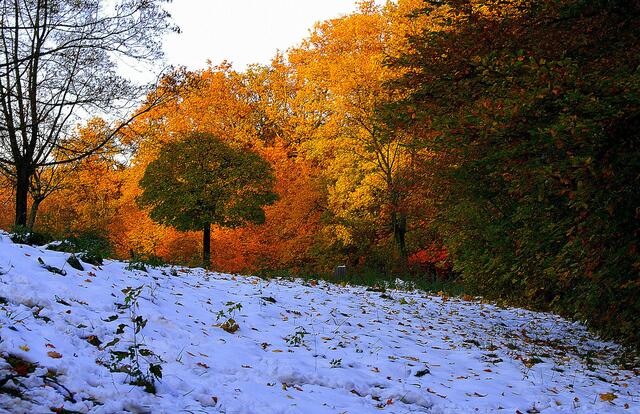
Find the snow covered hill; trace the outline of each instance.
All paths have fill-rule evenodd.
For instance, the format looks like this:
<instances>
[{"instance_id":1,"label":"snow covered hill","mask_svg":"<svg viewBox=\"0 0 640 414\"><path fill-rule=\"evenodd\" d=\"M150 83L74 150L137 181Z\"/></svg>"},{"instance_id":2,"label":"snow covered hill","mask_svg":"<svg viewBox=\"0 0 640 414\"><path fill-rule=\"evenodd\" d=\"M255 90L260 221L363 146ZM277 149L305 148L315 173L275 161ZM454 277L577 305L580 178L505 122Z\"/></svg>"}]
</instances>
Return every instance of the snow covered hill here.
<instances>
[{"instance_id":1,"label":"snow covered hill","mask_svg":"<svg viewBox=\"0 0 640 414\"><path fill-rule=\"evenodd\" d=\"M592 338L580 324L571 323L556 316L515 309L504 309L475 301L427 295L419 291L388 290L384 293L323 283L263 279L211 273L198 269L166 268L128 271L126 262L108 261L100 267L83 263L83 272L65 263L70 254L14 244L3 234L0 238L0 412L19 413L72 412L119 413L352 413L640 413L640 380L637 373L623 370L611 363L618 347Z\"/></svg>"}]
</instances>

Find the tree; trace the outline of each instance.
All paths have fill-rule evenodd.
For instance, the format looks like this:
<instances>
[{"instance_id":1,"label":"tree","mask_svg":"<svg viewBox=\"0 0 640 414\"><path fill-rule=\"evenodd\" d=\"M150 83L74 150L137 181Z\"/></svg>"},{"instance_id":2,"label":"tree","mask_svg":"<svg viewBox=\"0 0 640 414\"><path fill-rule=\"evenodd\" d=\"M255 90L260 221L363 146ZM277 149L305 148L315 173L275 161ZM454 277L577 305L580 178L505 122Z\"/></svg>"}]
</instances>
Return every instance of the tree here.
<instances>
[{"instance_id":1,"label":"tree","mask_svg":"<svg viewBox=\"0 0 640 414\"><path fill-rule=\"evenodd\" d=\"M233 228L250 223L262 223L265 219L264 206L273 203L277 197L272 191L274 180L272 169L268 162L255 153L242 148L231 146L210 134L204 133L191 133L179 141L167 143L160 151L158 158L149 164L140 183L144 193L137 199L141 207L150 208L150 217L157 222L172 226L181 231L203 231L203 264L207 269L210 265L210 239L211 225Z\"/></svg>"},{"instance_id":2,"label":"tree","mask_svg":"<svg viewBox=\"0 0 640 414\"><path fill-rule=\"evenodd\" d=\"M640 281L638 246L640 231L640 148L638 144L640 125L640 6L637 2L564 0L531 2L511 1L427 1L421 14L433 21L432 27L412 39L412 49L396 62L406 73L398 85L404 87L408 98L397 107L410 107L416 116L408 125L433 129L419 139L443 159L436 173L440 188L447 188L439 219L441 232L467 287L484 295L561 313L580 320L586 320L608 334L622 337L639 346Z\"/></svg>"},{"instance_id":3,"label":"tree","mask_svg":"<svg viewBox=\"0 0 640 414\"><path fill-rule=\"evenodd\" d=\"M23 225L27 224L27 204L29 189L34 175L39 168L76 161L99 149L114 137L123 127L158 103L160 97L151 95L141 109L128 116L124 116L133 102L143 94L144 88L134 84L118 74L116 59L130 63L155 60L161 56L159 41L161 35L172 28L168 21L169 15L160 5L169 0L119 0L110 2L95 0L3 0L0 6L0 20L2 51L0 58L0 168L14 179L16 188L15 211L15 224ZM121 112L99 142L91 142L84 146L68 148L64 144L69 130L82 119L94 114Z\"/></svg>"},{"instance_id":4,"label":"tree","mask_svg":"<svg viewBox=\"0 0 640 414\"><path fill-rule=\"evenodd\" d=\"M327 204L334 240L333 244L353 257L373 256L372 252L382 247L377 255L389 270L405 274L407 270L407 234L418 218L410 208L409 201L415 186L420 184L415 172L415 165L425 155L415 149L413 132L385 127L378 109L393 99L393 92L383 86L402 72L385 64L386 57L400 47L406 19L403 15L411 9L413 2L402 2L402 13L397 5L390 3L383 7L372 1L361 1L357 13L319 23L300 47L291 49L288 56L298 87L294 113L305 114L309 132L304 137L305 155L322 166L327 185ZM389 256L387 245L392 248L393 255Z\"/></svg>"}]
</instances>

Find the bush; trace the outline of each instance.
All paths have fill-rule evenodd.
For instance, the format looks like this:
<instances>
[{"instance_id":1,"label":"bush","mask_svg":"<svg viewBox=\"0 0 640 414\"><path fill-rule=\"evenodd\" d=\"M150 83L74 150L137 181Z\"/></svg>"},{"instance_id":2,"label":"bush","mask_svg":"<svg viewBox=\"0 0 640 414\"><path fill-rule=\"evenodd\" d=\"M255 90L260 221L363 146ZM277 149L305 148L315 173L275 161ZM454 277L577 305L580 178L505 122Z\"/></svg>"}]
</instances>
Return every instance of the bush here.
<instances>
[{"instance_id":1,"label":"bush","mask_svg":"<svg viewBox=\"0 0 640 414\"><path fill-rule=\"evenodd\" d=\"M98 232L88 231L90 232L82 232L70 235L66 239L59 243L46 247L50 250L72 253L76 253L79 259L86 263L94 265L102 265L104 259L113 255L113 248L108 238L104 235Z\"/></svg>"},{"instance_id":2,"label":"bush","mask_svg":"<svg viewBox=\"0 0 640 414\"><path fill-rule=\"evenodd\" d=\"M139 254L131 251L131 259L127 266L127 270L137 270L147 272L147 266L154 267L161 267L166 265L166 262L160 257L153 254Z\"/></svg>"},{"instance_id":3,"label":"bush","mask_svg":"<svg viewBox=\"0 0 640 414\"><path fill-rule=\"evenodd\" d=\"M13 242L19 244L36 245L40 246L45 244L51 241L52 239L50 235L45 233L35 232L31 230L25 226L20 225L14 226L10 229L10 237Z\"/></svg>"}]
</instances>

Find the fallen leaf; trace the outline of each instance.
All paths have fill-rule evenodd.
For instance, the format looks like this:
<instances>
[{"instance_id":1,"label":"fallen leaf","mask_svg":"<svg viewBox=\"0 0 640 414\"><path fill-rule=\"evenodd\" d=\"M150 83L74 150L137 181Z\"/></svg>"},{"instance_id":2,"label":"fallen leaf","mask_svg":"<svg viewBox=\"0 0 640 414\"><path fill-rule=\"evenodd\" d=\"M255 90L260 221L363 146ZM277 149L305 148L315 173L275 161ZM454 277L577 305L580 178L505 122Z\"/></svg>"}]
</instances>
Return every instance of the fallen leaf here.
<instances>
[{"instance_id":1,"label":"fallen leaf","mask_svg":"<svg viewBox=\"0 0 640 414\"><path fill-rule=\"evenodd\" d=\"M32 366L28 364L24 363L19 363L12 367L12 368L18 375L23 376L27 376L32 370Z\"/></svg>"},{"instance_id":2,"label":"fallen leaf","mask_svg":"<svg viewBox=\"0 0 640 414\"><path fill-rule=\"evenodd\" d=\"M231 318L226 321L220 325L220 329L221 328L225 331L232 334L236 332L239 328L239 326L235 320Z\"/></svg>"},{"instance_id":3,"label":"fallen leaf","mask_svg":"<svg viewBox=\"0 0 640 414\"><path fill-rule=\"evenodd\" d=\"M57 359L62 358L62 354L59 353L55 351L50 351L46 353L48 354L47 355L52 358Z\"/></svg>"},{"instance_id":4,"label":"fallen leaf","mask_svg":"<svg viewBox=\"0 0 640 414\"><path fill-rule=\"evenodd\" d=\"M26 352L27 352L31 349L26 345L22 345L18 347L20 348L20 349Z\"/></svg>"},{"instance_id":5,"label":"fallen leaf","mask_svg":"<svg viewBox=\"0 0 640 414\"><path fill-rule=\"evenodd\" d=\"M618 396L611 392L607 393L603 393L599 395L601 401L607 401L611 402L617 398L617 397Z\"/></svg>"}]
</instances>

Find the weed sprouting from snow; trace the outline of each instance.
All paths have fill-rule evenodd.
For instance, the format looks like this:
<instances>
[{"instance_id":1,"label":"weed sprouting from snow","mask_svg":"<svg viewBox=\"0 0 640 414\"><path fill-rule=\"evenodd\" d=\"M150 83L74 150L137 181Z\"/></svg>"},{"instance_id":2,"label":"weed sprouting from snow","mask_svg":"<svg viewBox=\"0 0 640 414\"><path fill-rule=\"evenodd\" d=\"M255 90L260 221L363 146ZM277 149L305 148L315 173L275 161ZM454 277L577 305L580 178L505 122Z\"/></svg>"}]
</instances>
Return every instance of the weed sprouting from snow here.
<instances>
[{"instance_id":1,"label":"weed sprouting from snow","mask_svg":"<svg viewBox=\"0 0 640 414\"><path fill-rule=\"evenodd\" d=\"M242 304L231 301L225 303L226 309L220 310L216 315L216 320L227 319L218 326L229 333L235 333L239 328L239 326L235 319L235 314L242 309Z\"/></svg>"},{"instance_id":2,"label":"weed sprouting from snow","mask_svg":"<svg viewBox=\"0 0 640 414\"><path fill-rule=\"evenodd\" d=\"M138 314L138 299L143 289L144 285L135 288L129 287L122 290L124 294L124 304L119 307L129 311L130 324L120 324L115 334L124 334L126 327L130 328L131 334L131 338L130 345L124 350L110 350L111 362L109 367L112 372L122 372L126 373L130 384L133 385L143 386L146 391L150 393L155 393L155 383L162 378L162 373L161 358L148 348L146 348L144 343L140 342L140 335L147 323L147 319ZM118 338L116 338L104 347L112 346L120 342Z\"/></svg>"},{"instance_id":3,"label":"weed sprouting from snow","mask_svg":"<svg viewBox=\"0 0 640 414\"><path fill-rule=\"evenodd\" d=\"M298 347L304 344L304 339L307 334L309 334L310 333L306 331L304 327L296 327L296 331L291 335L289 335L284 338L287 344L292 347Z\"/></svg>"}]
</instances>

